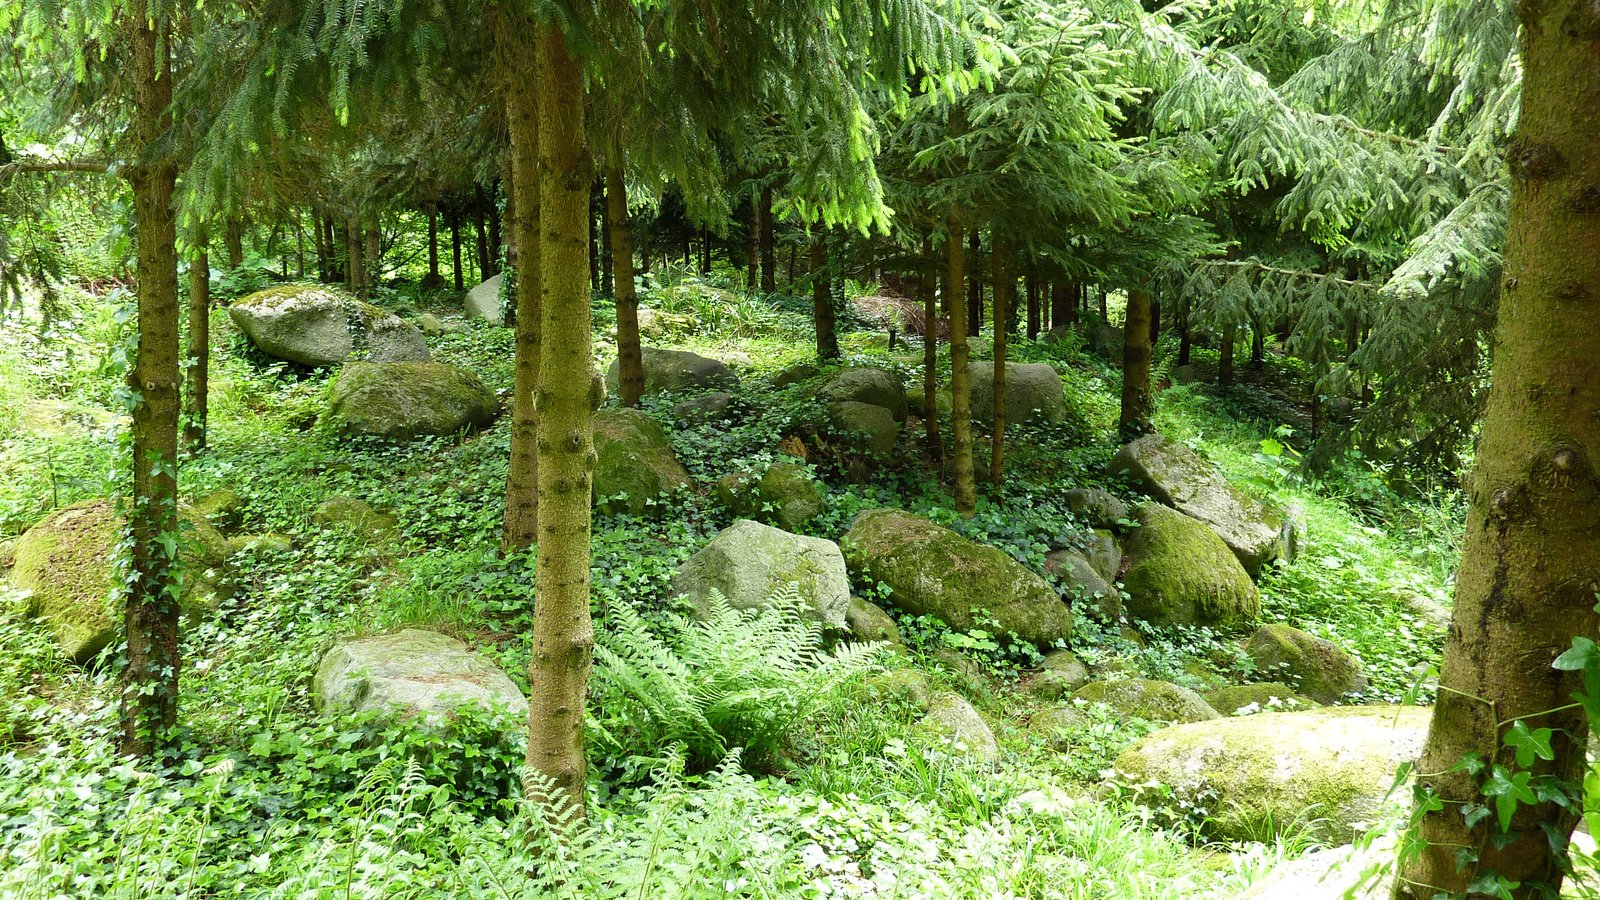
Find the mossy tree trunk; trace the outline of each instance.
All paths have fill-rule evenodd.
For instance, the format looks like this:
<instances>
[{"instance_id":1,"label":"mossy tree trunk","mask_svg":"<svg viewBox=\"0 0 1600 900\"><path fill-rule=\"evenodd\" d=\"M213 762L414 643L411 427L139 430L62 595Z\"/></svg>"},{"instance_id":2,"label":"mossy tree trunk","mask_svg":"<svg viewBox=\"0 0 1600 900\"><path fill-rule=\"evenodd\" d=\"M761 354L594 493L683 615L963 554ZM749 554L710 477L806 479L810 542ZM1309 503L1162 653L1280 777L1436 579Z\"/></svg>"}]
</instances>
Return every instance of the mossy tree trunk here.
<instances>
[{"instance_id":1,"label":"mossy tree trunk","mask_svg":"<svg viewBox=\"0 0 1600 900\"><path fill-rule=\"evenodd\" d=\"M183 429L184 444L191 452L203 449L206 444L208 409L209 341L210 285L209 278L209 258L206 237L202 234L197 237L190 261L188 309L188 370L183 382L185 387L187 411Z\"/></svg>"},{"instance_id":2,"label":"mossy tree trunk","mask_svg":"<svg viewBox=\"0 0 1600 900\"><path fill-rule=\"evenodd\" d=\"M831 280L828 268L828 253L825 234L819 229L813 239L810 250L810 272L818 359L826 361L838 359L840 355L837 336L836 319L831 289Z\"/></svg>"},{"instance_id":3,"label":"mossy tree trunk","mask_svg":"<svg viewBox=\"0 0 1600 900\"><path fill-rule=\"evenodd\" d=\"M965 304L958 301L949 303L951 339L951 397L955 494L957 511L965 517L975 513L976 497L974 475L969 373L968 369L969 351ZM947 290L959 292L965 280L963 229L959 217L953 213L946 218L946 272L945 283Z\"/></svg>"},{"instance_id":4,"label":"mossy tree trunk","mask_svg":"<svg viewBox=\"0 0 1600 900\"><path fill-rule=\"evenodd\" d=\"M593 399L588 229L593 168L586 140L584 83L581 68L555 23L541 22L538 29L537 52L541 261L542 281L540 382L538 388L539 547L536 576L537 603L530 677L529 765L544 774L581 810L583 806L586 771L584 744L585 700L594 640L590 611L591 482L594 460L591 415Z\"/></svg>"},{"instance_id":5,"label":"mossy tree trunk","mask_svg":"<svg viewBox=\"0 0 1600 900\"><path fill-rule=\"evenodd\" d=\"M1471 753L1511 773L1526 771L1502 743L1511 722L1524 718L1529 729L1553 728L1553 759L1532 765L1533 776L1552 776L1574 788L1583 775L1588 723L1572 697L1584 689L1582 673L1553 670L1552 663L1578 636L1595 637L1600 574L1600 343L1600 155L1593 152L1600 143L1600 7L1590 0L1549 0L1518 5L1524 89L1518 123L1508 153L1512 178L1503 285L1492 353L1491 385L1468 489L1469 515L1432 725L1419 766L1420 787L1444 803L1421 819L1421 854L1402 861L1399 898L1432 898L1436 892L1464 893L1476 879L1492 874L1520 884L1509 893L1516 899L1555 896L1563 878L1560 857L1578 815L1549 803L1521 805L1503 834L1493 814L1467 828L1463 804L1486 802L1480 789L1490 770L1474 774L1453 768Z\"/></svg>"},{"instance_id":6,"label":"mossy tree trunk","mask_svg":"<svg viewBox=\"0 0 1600 900\"><path fill-rule=\"evenodd\" d=\"M176 575L178 531L177 484L179 405L179 320L177 290L176 218L173 201L177 172L174 161L157 157L159 140L171 123L172 74L163 17L153 15L145 0L134 0L128 17L133 95L133 162L128 168L137 230L137 324L140 342L128 383L134 397L132 416L132 494L128 520L131 533L130 569L123 597L127 647L120 702L120 748L123 753L147 758L164 748L176 724L181 663L179 587Z\"/></svg>"},{"instance_id":7,"label":"mossy tree trunk","mask_svg":"<svg viewBox=\"0 0 1600 900\"><path fill-rule=\"evenodd\" d=\"M992 482L997 489L1002 483L1006 417L1005 396L1006 374L1005 367L1008 339L1007 321L1015 301L1015 275L1012 269L1012 248L1009 240L996 231L991 238L993 261L993 322L994 330L993 361L992 434L990 467Z\"/></svg>"},{"instance_id":8,"label":"mossy tree trunk","mask_svg":"<svg viewBox=\"0 0 1600 900\"><path fill-rule=\"evenodd\" d=\"M428 223L428 279L431 285L438 285L441 280L439 269L438 222L438 210L436 201L428 201L426 208Z\"/></svg>"},{"instance_id":9,"label":"mossy tree trunk","mask_svg":"<svg viewBox=\"0 0 1600 900\"><path fill-rule=\"evenodd\" d=\"M511 434L502 547L508 551L524 551L538 539L538 466L535 398L540 370L542 273L540 248L539 129L537 118L538 86L535 76L537 61L529 39L536 26L531 17L517 14L510 4L500 6L496 52L505 70L506 110L511 149L512 193L517 202L508 206L509 227L518 250L516 260L514 310L514 386L510 404ZM452 216L452 230L455 240L457 287L461 281L458 229Z\"/></svg>"},{"instance_id":10,"label":"mossy tree trunk","mask_svg":"<svg viewBox=\"0 0 1600 900\"><path fill-rule=\"evenodd\" d=\"M449 213L449 222L451 233L454 289L459 292L465 290L460 222L460 215L458 210L452 207Z\"/></svg>"},{"instance_id":11,"label":"mossy tree trunk","mask_svg":"<svg viewBox=\"0 0 1600 900\"><path fill-rule=\"evenodd\" d=\"M1151 419L1153 404L1150 381L1152 352L1151 335L1151 298L1147 289L1142 286L1129 290L1124 330L1123 377L1119 423L1119 437L1125 443L1151 431Z\"/></svg>"},{"instance_id":12,"label":"mossy tree trunk","mask_svg":"<svg viewBox=\"0 0 1600 900\"><path fill-rule=\"evenodd\" d=\"M243 264L243 238L245 226L244 220L240 217L230 217L224 223L224 243L230 269L236 269Z\"/></svg>"},{"instance_id":13,"label":"mossy tree trunk","mask_svg":"<svg viewBox=\"0 0 1600 900\"><path fill-rule=\"evenodd\" d=\"M978 261L981 250L981 237L978 229L974 228L968 236L967 250L973 261L971 274L966 288L967 304L967 333L970 338L979 335L984 314L983 303L983 282L980 274Z\"/></svg>"},{"instance_id":14,"label":"mossy tree trunk","mask_svg":"<svg viewBox=\"0 0 1600 900\"><path fill-rule=\"evenodd\" d=\"M758 201L760 272L760 289L767 294L775 293L776 288L775 227L773 212L773 186L769 182L761 188ZM793 268L791 263L791 282Z\"/></svg>"},{"instance_id":15,"label":"mossy tree trunk","mask_svg":"<svg viewBox=\"0 0 1600 900\"><path fill-rule=\"evenodd\" d=\"M638 316L638 303L633 265L632 223L628 207L624 174L619 165L612 165L606 169L606 208L609 225L609 241L614 267L620 400L625 407L636 407L644 394L645 380Z\"/></svg>"},{"instance_id":16,"label":"mossy tree trunk","mask_svg":"<svg viewBox=\"0 0 1600 900\"><path fill-rule=\"evenodd\" d=\"M935 264L932 238L924 240L923 251L924 270L919 283L923 304L923 359L924 373L923 382L924 426L929 455L937 472L943 468L944 451L937 406L937 375L938 319L937 281L933 269Z\"/></svg>"}]
</instances>

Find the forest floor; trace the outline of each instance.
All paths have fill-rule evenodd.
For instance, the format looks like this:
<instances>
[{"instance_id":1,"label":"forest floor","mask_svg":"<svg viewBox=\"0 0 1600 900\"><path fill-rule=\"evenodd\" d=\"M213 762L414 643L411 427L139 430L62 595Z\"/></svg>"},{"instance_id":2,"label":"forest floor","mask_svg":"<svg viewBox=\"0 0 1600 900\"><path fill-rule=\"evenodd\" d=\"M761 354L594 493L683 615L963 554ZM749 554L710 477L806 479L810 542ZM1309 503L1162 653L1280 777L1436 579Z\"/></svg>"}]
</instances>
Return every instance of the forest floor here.
<instances>
[{"instance_id":1,"label":"forest floor","mask_svg":"<svg viewBox=\"0 0 1600 900\"><path fill-rule=\"evenodd\" d=\"M533 561L498 552L510 427L505 417L482 434L389 446L346 440L319 423L330 375L270 363L250 348L220 309L214 314L210 448L181 467L186 498L228 487L244 498L242 531L287 535L289 549L244 552L235 560L233 597L185 633L181 749L163 772L142 771L114 757L117 694L109 666L76 667L62 659L14 589L0 587L0 896L515 896L569 868L582 896L1237 897L1269 867L1316 844L1291 822L1257 842L1220 843L1203 837L1203 810L1177 815L1149 805L1110 771L1121 749L1156 726L1099 707L1067 744L1043 742L1027 725L1043 703L1021 686L1038 657L994 635L965 635L903 619L907 662L971 701L994 729L1001 757L992 771L933 751L911 707L856 696L813 717L768 771L747 775L735 763L697 774L655 747L593 759L600 787L590 826L562 852L562 865L531 864L516 783L522 749L493 722L467 719L440 733L321 716L309 693L318 658L338 637L414 625L458 635L493 658L525 691ZM1299 476L1282 397L1247 384L1226 395L1188 384L1159 392L1159 430L1197 449L1251 495L1304 506L1309 530L1298 562L1262 575L1263 622L1285 621L1338 644L1361 661L1369 686L1349 702L1429 703L1424 672L1437 662L1461 508L1455 496L1401 498L1359 459L1316 481ZM651 342L720 357L739 370L746 413L730 424L680 425L661 402L648 404L702 490L667 497L647 517L597 516L594 533L596 611L631 602L651 618L674 607L667 588L678 565L731 520L705 491L722 475L770 461L810 400L770 387L771 375L810 356L811 330L803 304L752 300L687 282L645 293L645 304L684 316L679 332ZM1055 535L1072 526L1060 496L1075 486L1126 488L1109 477L1120 375L1071 338L1056 344L1015 342L1015 360L1051 363L1064 375L1071 421L1053 429L1018 429L1005 489L982 492L977 516L962 521L914 452L882 461L827 454L811 459L828 485L827 510L806 530L836 541L860 509L898 505L1039 566ZM87 311L46 344L0 331L0 541L14 538L55 507L106 494L117 467L120 324L108 312ZM1082 621L1070 643L1085 662L1203 689L1249 676L1239 636L1198 628L1116 630ZM459 308L401 300L402 314L436 313L452 330L429 339L434 358L470 369L503 395L511 388L512 332L459 318ZM846 362L891 367L918 384L920 349L848 318L841 338ZM356 496L395 515L399 526L381 537L315 527L311 511L330 495ZM597 311L597 365L610 363L611 311ZM1266 381L1297 384L1301 375L1273 357ZM1173 349L1163 344L1155 367L1164 381Z\"/></svg>"}]
</instances>

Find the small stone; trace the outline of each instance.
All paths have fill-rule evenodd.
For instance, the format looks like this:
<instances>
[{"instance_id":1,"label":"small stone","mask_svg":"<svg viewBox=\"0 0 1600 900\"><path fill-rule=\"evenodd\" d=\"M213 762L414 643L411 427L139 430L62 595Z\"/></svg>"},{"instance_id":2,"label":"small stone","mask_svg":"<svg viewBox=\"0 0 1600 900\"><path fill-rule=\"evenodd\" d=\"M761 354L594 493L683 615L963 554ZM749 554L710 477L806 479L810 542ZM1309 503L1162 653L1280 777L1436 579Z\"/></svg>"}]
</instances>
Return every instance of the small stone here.
<instances>
[{"instance_id":1,"label":"small stone","mask_svg":"<svg viewBox=\"0 0 1600 900\"><path fill-rule=\"evenodd\" d=\"M223 488L191 503L190 508L196 513L202 516L214 526L226 534L238 528L242 520L244 501L236 491L228 488Z\"/></svg>"},{"instance_id":2,"label":"small stone","mask_svg":"<svg viewBox=\"0 0 1600 900\"><path fill-rule=\"evenodd\" d=\"M903 668L880 673L869 677L864 683L870 697L878 700L904 703L922 713L927 713L931 702L932 692L926 675L914 668Z\"/></svg>"},{"instance_id":3,"label":"small stone","mask_svg":"<svg viewBox=\"0 0 1600 900\"><path fill-rule=\"evenodd\" d=\"M342 495L329 498L321 503L312 513L312 523L325 528L346 528L372 536L379 536L394 530L399 525L394 516L358 499Z\"/></svg>"},{"instance_id":4,"label":"small stone","mask_svg":"<svg viewBox=\"0 0 1600 900\"><path fill-rule=\"evenodd\" d=\"M1172 683L1140 678L1130 678L1111 681L1092 682L1076 692L1075 697L1090 702L1106 703L1121 717L1136 717L1155 722L1194 722L1220 718L1219 713L1211 707L1195 692Z\"/></svg>"},{"instance_id":5,"label":"small stone","mask_svg":"<svg viewBox=\"0 0 1600 900\"><path fill-rule=\"evenodd\" d=\"M890 410L884 407L857 401L832 402L828 408L830 423L839 431L859 439L863 449L876 454L889 454L894 448L898 437L899 427Z\"/></svg>"},{"instance_id":6,"label":"small stone","mask_svg":"<svg viewBox=\"0 0 1600 900\"><path fill-rule=\"evenodd\" d=\"M1313 708L1319 705L1290 686L1278 683L1257 683L1253 684L1224 686L1207 692L1204 697L1208 704L1225 716L1235 715L1246 709L1256 712L1282 711Z\"/></svg>"},{"instance_id":7,"label":"small stone","mask_svg":"<svg viewBox=\"0 0 1600 900\"><path fill-rule=\"evenodd\" d=\"M1073 737L1089 726L1091 720L1084 711L1073 705L1058 705L1042 709L1034 714L1028 722L1028 732L1041 740L1046 746L1058 751L1064 751L1070 747Z\"/></svg>"},{"instance_id":8,"label":"small stone","mask_svg":"<svg viewBox=\"0 0 1600 900\"><path fill-rule=\"evenodd\" d=\"M852 635L861 641L901 644L902 640L897 624L889 614L875 604L860 598L851 596L846 614L846 623Z\"/></svg>"},{"instance_id":9,"label":"small stone","mask_svg":"<svg viewBox=\"0 0 1600 900\"><path fill-rule=\"evenodd\" d=\"M978 763L993 763L998 757L998 746L992 731L977 711L960 695L949 692L941 692L934 695L923 723L925 729L939 737L956 755L963 755Z\"/></svg>"},{"instance_id":10,"label":"small stone","mask_svg":"<svg viewBox=\"0 0 1600 900\"><path fill-rule=\"evenodd\" d=\"M312 692L325 715L346 715L377 710L391 717L416 719L430 725L442 724L453 712L469 704L509 713L508 722L520 728L526 721L528 706L523 694L502 670L455 638L425 630L407 629L395 633L371 636L338 644L323 657L312 683Z\"/></svg>"},{"instance_id":11,"label":"small stone","mask_svg":"<svg viewBox=\"0 0 1600 900\"><path fill-rule=\"evenodd\" d=\"M843 557L837 544L825 539L792 534L751 520L739 520L717 534L710 543L681 565L673 582L673 594L688 596L701 616L709 615L712 590L719 592L735 609L759 609L767 607L775 591L782 586L794 586L806 604L805 609L814 620L828 627L844 628L850 600L850 585Z\"/></svg>"}]
</instances>

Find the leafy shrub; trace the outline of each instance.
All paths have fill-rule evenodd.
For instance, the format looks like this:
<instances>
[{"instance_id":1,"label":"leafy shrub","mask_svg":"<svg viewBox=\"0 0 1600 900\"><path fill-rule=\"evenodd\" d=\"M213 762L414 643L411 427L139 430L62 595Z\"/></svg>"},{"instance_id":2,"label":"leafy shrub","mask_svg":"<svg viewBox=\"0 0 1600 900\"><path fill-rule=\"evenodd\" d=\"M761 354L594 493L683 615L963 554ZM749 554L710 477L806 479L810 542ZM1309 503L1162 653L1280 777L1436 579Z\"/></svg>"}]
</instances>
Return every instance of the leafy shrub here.
<instances>
[{"instance_id":1,"label":"leafy shrub","mask_svg":"<svg viewBox=\"0 0 1600 900\"><path fill-rule=\"evenodd\" d=\"M603 754L615 759L627 754L656 757L681 744L692 767L702 771L724 759L733 748L741 748L748 764L759 769L770 765L785 746L793 728L819 710L842 699L842 686L874 666L875 645L851 645L831 652L824 650L821 629L801 616L802 601L793 585L776 590L764 610L738 610L713 591L710 615L703 622L675 618L669 641L657 636L632 604L620 603L611 610L611 629L597 642L595 679L602 718L597 729Z\"/></svg>"}]
</instances>

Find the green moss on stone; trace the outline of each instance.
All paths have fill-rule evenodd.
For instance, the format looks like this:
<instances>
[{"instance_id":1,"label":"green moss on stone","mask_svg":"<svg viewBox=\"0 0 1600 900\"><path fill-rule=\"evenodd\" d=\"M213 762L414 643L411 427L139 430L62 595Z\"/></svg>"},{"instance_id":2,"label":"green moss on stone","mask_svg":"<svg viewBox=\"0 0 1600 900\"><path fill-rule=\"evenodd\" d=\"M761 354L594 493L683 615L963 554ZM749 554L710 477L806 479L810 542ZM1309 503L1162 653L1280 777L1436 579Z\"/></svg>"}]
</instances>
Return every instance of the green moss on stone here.
<instances>
[{"instance_id":1,"label":"green moss on stone","mask_svg":"<svg viewBox=\"0 0 1600 900\"><path fill-rule=\"evenodd\" d=\"M393 440L405 440L426 435L444 436L489 425L499 413L499 400L474 374L453 366L435 362L388 362L380 363L353 363L346 365L330 391L329 416L347 432Z\"/></svg>"},{"instance_id":2,"label":"green moss on stone","mask_svg":"<svg viewBox=\"0 0 1600 900\"><path fill-rule=\"evenodd\" d=\"M1156 722L1194 722L1218 718L1219 714L1193 691L1171 683L1141 678L1129 678L1119 680L1092 682L1079 689L1074 696L1085 701L1106 703L1121 716L1140 718Z\"/></svg>"},{"instance_id":3,"label":"green moss on stone","mask_svg":"<svg viewBox=\"0 0 1600 900\"><path fill-rule=\"evenodd\" d=\"M649 502L661 494L691 483L689 472L675 457L667 434L657 422L644 412L636 409L623 408L598 411L592 418L596 459L593 480L593 492L602 512L642 515L649 509Z\"/></svg>"},{"instance_id":4,"label":"green moss on stone","mask_svg":"<svg viewBox=\"0 0 1600 900\"><path fill-rule=\"evenodd\" d=\"M1204 523L1157 503L1146 503L1135 513L1140 526L1131 533L1125 546L1130 561L1123 582L1129 596L1127 607L1135 616L1153 624L1195 624L1237 626L1257 617L1260 611L1259 591L1227 545Z\"/></svg>"}]
</instances>

